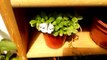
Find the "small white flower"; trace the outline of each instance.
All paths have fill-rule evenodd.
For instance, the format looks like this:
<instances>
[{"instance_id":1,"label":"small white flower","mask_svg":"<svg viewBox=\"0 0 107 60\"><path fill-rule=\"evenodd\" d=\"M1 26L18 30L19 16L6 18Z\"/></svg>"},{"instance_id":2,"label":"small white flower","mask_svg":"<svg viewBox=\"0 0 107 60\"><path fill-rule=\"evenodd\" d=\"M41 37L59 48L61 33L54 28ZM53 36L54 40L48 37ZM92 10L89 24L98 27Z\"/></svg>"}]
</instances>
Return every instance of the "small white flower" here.
<instances>
[{"instance_id":1,"label":"small white flower","mask_svg":"<svg viewBox=\"0 0 107 60\"><path fill-rule=\"evenodd\" d=\"M4 54L7 54L7 51L3 51Z\"/></svg>"},{"instance_id":2,"label":"small white flower","mask_svg":"<svg viewBox=\"0 0 107 60\"><path fill-rule=\"evenodd\" d=\"M44 32L42 33L47 33L47 28L48 24L46 23L41 23L39 26L40 31Z\"/></svg>"},{"instance_id":3,"label":"small white flower","mask_svg":"<svg viewBox=\"0 0 107 60\"><path fill-rule=\"evenodd\" d=\"M41 32L50 34L54 31L54 27L50 22L49 26L47 23L42 23L39 25L39 29Z\"/></svg>"},{"instance_id":4,"label":"small white flower","mask_svg":"<svg viewBox=\"0 0 107 60\"><path fill-rule=\"evenodd\" d=\"M54 26L50 23L48 27L47 33L51 34L54 30Z\"/></svg>"}]
</instances>

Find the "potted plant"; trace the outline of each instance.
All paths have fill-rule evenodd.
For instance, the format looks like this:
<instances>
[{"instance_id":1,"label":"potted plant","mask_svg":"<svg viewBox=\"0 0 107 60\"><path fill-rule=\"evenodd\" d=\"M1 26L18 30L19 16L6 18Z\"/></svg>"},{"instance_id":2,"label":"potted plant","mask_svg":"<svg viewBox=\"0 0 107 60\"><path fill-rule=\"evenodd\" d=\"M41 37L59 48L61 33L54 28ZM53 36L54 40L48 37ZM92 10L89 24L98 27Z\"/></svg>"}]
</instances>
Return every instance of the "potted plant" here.
<instances>
[{"instance_id":1,"label":"potted plant","mask_svg":"<svg viewBox=\"0 0 107 60\"><path fill-rule=\"evenodd\" d=\"M82 20L82 17L80 16L75 17L77 16L73 16L69 13L70 14L66 13L55 13L57 12L53 13L47 13L47 14L43 12L41 14L37 14L36 17L32 20L30 22L31 27L36 27L38 31L44 32L43 33L44 37L47 45L52 48L56 48L54 49L59 48L64 44L66 37L67 36L69 36L78 32L78 30L80 27L79 22L78 24L78 20Z\"/></svg>"},{"instance_id":2,"label":"potted plant","mask_svg":"<svg viewBox=\"0 0 107 60\"><path fill-rule=\"evenodd\" d=\"M16 49L17 51L15 44L11 41L8 39L2 39L0 42L0 60L20 60L18 56L17 57Z\"/></svg>"},{"instance_id":3,"label":"potted plant","mask_svg":"<svg viewBox=\"0 0 107 60\"><path fill-rule=\"evenodd\" d=\"M100 46L106 49L107 49L107 15L102 14L104 15L100 15L96 17L94 17L94 18L91 30L90 35L94 42Z\"/></svg>"}]
</instances>

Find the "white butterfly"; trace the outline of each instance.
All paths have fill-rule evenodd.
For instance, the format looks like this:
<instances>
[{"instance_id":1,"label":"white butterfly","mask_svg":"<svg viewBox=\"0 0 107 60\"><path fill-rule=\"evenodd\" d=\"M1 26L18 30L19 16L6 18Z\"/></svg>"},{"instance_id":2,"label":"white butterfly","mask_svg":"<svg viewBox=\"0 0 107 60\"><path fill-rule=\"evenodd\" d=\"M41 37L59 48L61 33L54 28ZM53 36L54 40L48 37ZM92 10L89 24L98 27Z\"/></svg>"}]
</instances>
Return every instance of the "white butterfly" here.
<instances>
[{"instance_id":1,"label":"white butterfly","mask_svg":"<svg viewBox=\"0 0 107 60\"><path fill-rule=\"evenodd\" d=\"M54 27L51 23L49 24L45 23L41 23L39 26L40 31L44 32L42 33L46 33L50 34L54 31Z\"/></svg>"}]
</instances>

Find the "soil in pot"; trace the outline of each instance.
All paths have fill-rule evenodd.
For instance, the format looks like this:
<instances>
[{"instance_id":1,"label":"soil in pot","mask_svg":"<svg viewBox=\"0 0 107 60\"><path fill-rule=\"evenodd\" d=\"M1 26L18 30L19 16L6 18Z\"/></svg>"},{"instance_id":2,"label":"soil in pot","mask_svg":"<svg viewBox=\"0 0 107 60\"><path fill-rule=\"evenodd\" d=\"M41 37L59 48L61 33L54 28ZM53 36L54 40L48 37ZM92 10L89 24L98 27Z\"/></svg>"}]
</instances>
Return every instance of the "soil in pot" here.
<instances>
[{"instance_id":1,"label":"soil in pot","mask_svg":"<svg viewBox=\"0 0 107 60\"><path fill-rule=\"evenodd\" d=\"M107 23L106 23L103 21L95 17L93 23L92 28L90 33L92 33L90 35L93 40L94 42L95 40L95 43L104 48L107 49Z\"/></svg>"},{"instance_id":2,"label":"soil in pot","mask_svg":"<svg viewBox=\"0 0 107 60\"><path fill-rule=\"evenodd\" d=\"M43 35L45 39L45 41L48 47L55 49L57 49L63 46L64 43L66 39L66 38L65 34L64 36L56 36L56 37L50 34L43 34Z\"/></svg>"}]
</instances>

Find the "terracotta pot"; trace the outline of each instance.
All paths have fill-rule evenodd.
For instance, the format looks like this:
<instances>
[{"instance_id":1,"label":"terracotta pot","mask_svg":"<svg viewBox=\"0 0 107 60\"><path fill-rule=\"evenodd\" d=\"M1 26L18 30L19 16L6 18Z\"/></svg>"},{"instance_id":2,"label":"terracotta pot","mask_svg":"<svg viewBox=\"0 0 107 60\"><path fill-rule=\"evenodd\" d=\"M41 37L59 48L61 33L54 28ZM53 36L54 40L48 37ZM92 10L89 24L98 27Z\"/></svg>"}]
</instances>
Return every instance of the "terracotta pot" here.
<instances>
[{"instance_id":1,"label":"terracotta pot","mask_svg":"<svg viewBox=\"0 0 107 60\"><path fill-rule=\"evenodd\" d=\"M45 39L45 41L48 47L55 49L62 47L63 43L64 44L66 37L67 36L61 36L63 37L59 36L56 37L50 34L43 34L43 35Z\"/></svg>"},{"instance_id":2,"label":"terracotta pot","mask_svg":"<svg viewBox=\"0 0 107 60\"><path fill-rule=\"evenodd\" d=\"M105 23L101 20L97 18L95 18L93 22L92 28L90 33L92 33L90 35L93 40L94 42L95 40L95 43L104 48L107 49L107 23Z\"/></svg>"}]
</instances>

